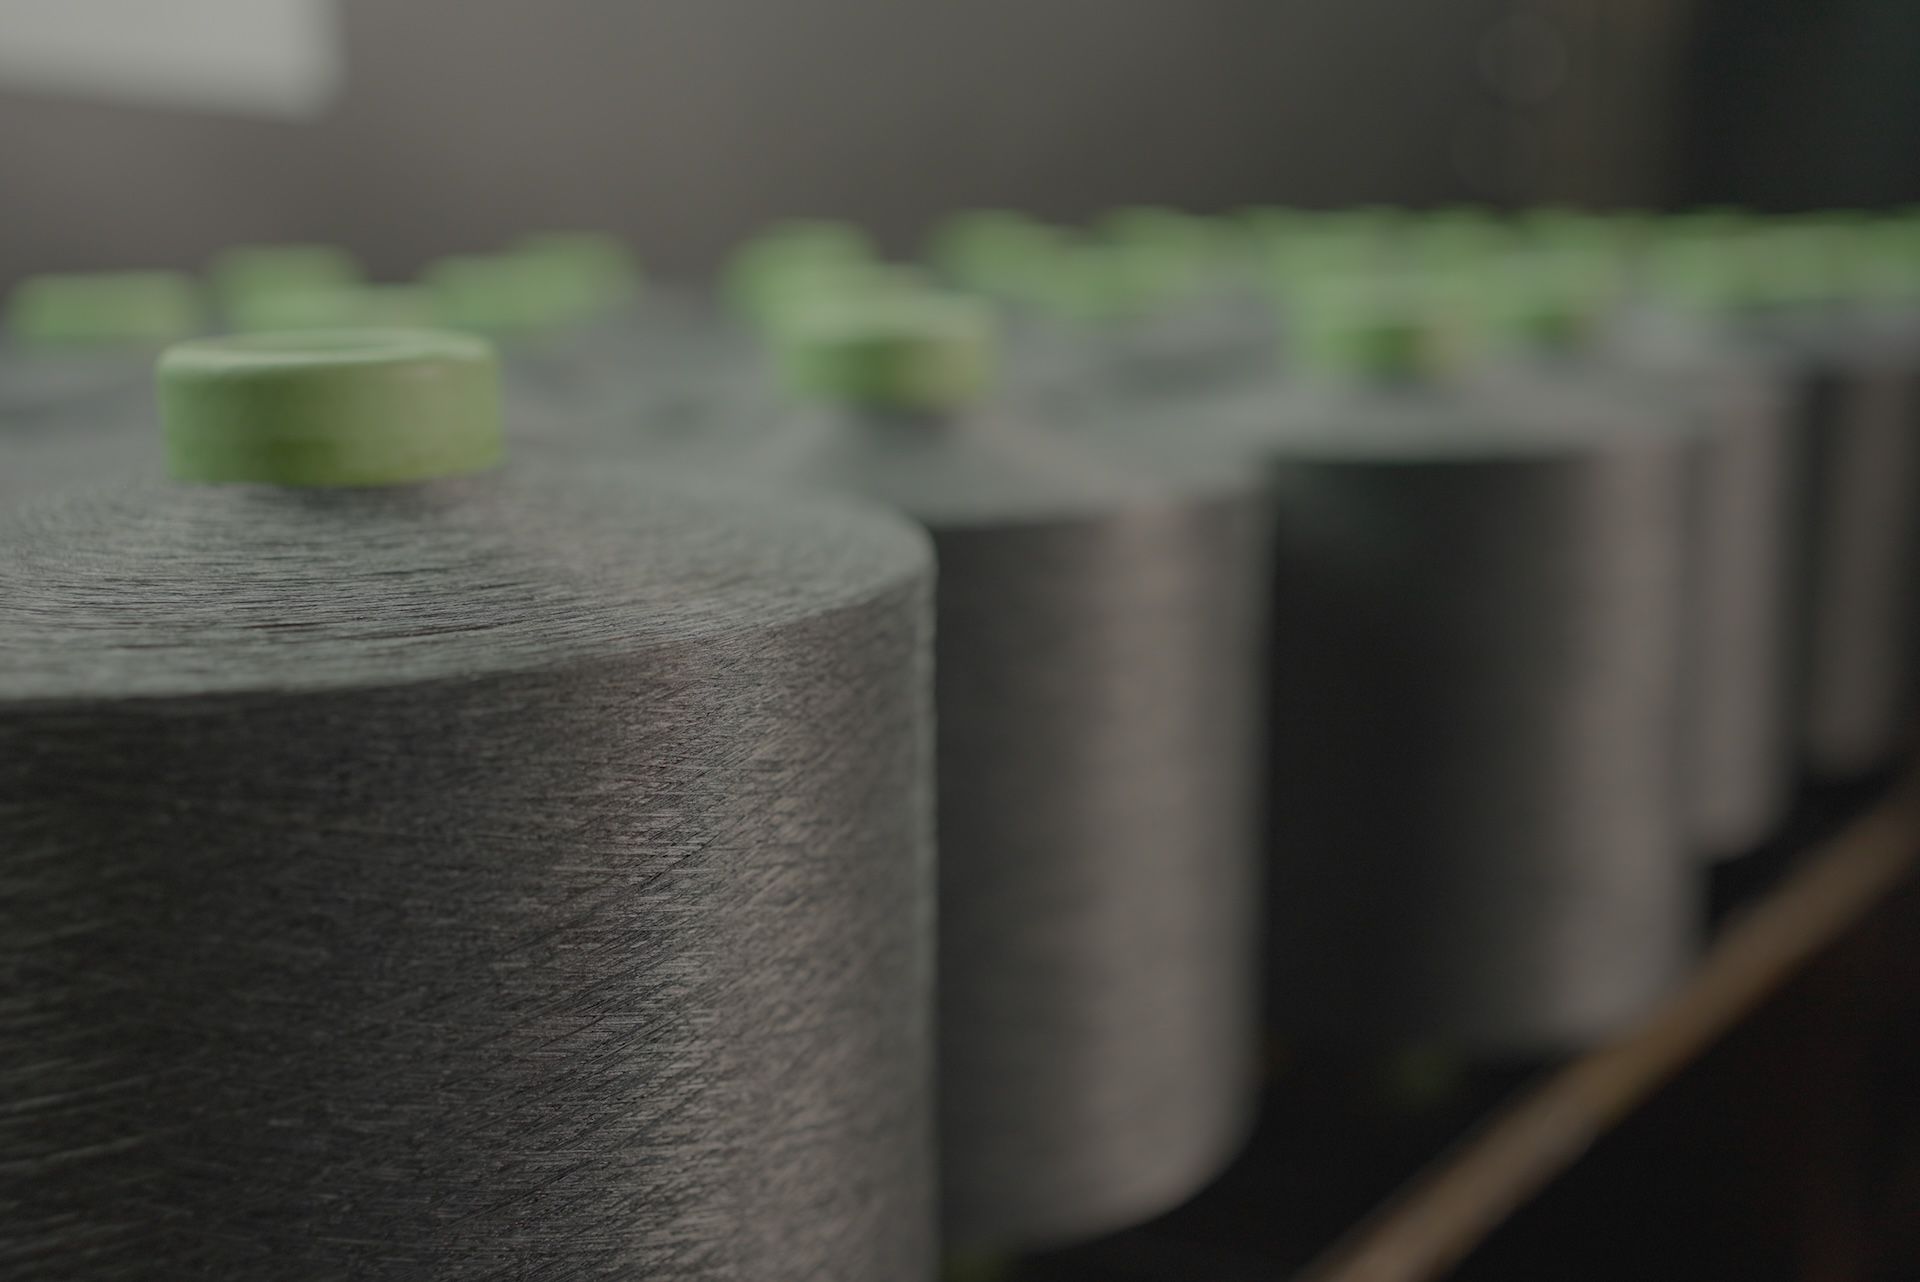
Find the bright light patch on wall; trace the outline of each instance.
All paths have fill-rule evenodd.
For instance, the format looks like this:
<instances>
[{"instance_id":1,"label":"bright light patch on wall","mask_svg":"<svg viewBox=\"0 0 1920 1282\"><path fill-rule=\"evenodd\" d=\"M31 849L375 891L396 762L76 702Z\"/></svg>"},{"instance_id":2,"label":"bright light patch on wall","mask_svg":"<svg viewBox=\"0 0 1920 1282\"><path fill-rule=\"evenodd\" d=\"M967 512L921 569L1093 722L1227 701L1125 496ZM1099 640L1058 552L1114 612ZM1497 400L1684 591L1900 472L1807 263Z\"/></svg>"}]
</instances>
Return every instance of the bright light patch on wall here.
<instances>
[{"instance_id":1,"label":"bright light patch on wall","mask_svg":"<svg viewBox=\"0 0 1920 1282\"><path fill-rule=\"evenodd\" d=\"M333 0L0 0L0 88L159 106L289 118L321 113L340 87L342 54Z\"/></svg>"}]
</instances>

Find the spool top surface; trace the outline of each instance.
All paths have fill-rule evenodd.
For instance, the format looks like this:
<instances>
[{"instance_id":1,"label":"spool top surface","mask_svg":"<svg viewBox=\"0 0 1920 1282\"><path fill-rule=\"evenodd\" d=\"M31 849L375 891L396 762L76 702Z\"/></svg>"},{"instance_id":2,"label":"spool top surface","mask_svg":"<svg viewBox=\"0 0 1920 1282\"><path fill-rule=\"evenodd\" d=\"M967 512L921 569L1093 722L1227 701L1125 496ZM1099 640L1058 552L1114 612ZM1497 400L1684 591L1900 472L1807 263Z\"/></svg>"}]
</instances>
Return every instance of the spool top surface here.
<instances>
[{"instance_id":1,"label":"spool top surface","mask_svg":"<svg viewBox=\"0 0 1920 1282\"><path fill-rule=\"evenodd\" d=\"M205 482L246 482L303 487L386 486L467 474L494 466L503 454L497 361L489 343L473 336L427 330L322 330L309 332L260 334L188 342L169 349L159 361L158 375L169 472L178 479Z\"/></svg>"},{"instance_id":2,"label":"spool top surface","mask_svg":"<svg viewBox=\"0 0 1920 1282\"><path fill-rule=\"evenodd\" d=\"M1597 381L1515 377L1495 369L1449 385L1294 385L1283 396L1223 403L1208 416L1206 435L1229 449L1264 459L1383 465L1455 465L1584 458L1619 450L1681 451L1690 448L1696 426L1693 415L1635 390L1631 380Z\"/></svg>"},{"instance_id":3,"label":"spool top surface","mask_svg":"<svg viewBox=\"0 0 1920 1282\"><path fill-rule=\"evenodd\" d=\"M360 689L533 671L576 672L579 664L627 663L621 682L644 682L687 649L818 618L924 582L931 559L924 534L894 515L850 500L617 463L561 464L530 460L508 469L425 485L342 490L107 482L35 499L0 520L0 705Z\"/></svg>"}]
</instances>

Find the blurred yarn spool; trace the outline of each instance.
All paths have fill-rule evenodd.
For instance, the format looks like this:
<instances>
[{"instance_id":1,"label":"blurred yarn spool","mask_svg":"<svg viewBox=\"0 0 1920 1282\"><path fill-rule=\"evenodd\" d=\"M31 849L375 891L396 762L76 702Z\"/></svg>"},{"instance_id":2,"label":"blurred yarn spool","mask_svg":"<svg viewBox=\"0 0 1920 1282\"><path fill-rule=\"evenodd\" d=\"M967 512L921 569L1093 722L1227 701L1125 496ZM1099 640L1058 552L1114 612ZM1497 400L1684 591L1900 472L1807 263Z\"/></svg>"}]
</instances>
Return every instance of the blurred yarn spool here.
<instances>
[{"instance_id":1,"label":"blurred yarn spool","mask_svg":"<svg viewBox=\"0 0 1920 1282\"><path fill-rule=\"evenodd\" d=\"M1507 358L1497 372L1504 379L1518 379L1542 403L1562 389L1582 401L1610 405L1621 418L1682 434L1695 455L1688 502L1686 650L1682 688L1683 792L1690 844L1708 861L1735 857L1757 848L1777 830L1791 804L1797 756L1794 722L1794 604L1799 570L1792 416L1784 382L1765 363L1742 355L1699 328L1642 316L1622 317L1616 307L1625 266L1613 256L1559 251L1520 254L1492 275L1481 302Z\"/></svg>"},{"instance_id":2,"label":"blurred yarn spool","mask_svg":"<svg viewBox=\"0 0 1920 1282\"><path fill-rule=\"evenodd\" d=\"M1326 376L1288 400L1221 424L1215 436L1266 463L1277 497L1273 669L1273 1001L1279 1035L1305 1043L1437 1047L1472 1056L1531 1055L1586 1044L1642 1013L1686 968L1695 939L1695 878L1682 853L1680 710L1690 445L1687 435L1612 416L1571 396L1450 384L1463 338L1448 292L1391 285L1316 298L1299 328L1300 347Z\"/></svg>"},{"instance_id":3,"label":"blurred yarn spool","mask_svg":"<svg viewBox=\"0 0 1920 1282\"><path fill-rule=\"evenodd\" d=\"M1782 222L1748 222L1721 229L1711 236L1673 236L1649 253L1649 270L1664 304L1697 316L1750 358L1770 368L1789 390L1795 484L1798 602L1796 735L1804 767L1818 780L1859 778L1891 765L1911 742L1914 716L1920 709L1920 619L1915 584L1920 581L1920 372L1911 335L1885 325L1850 292L1843 271L1849 238L1837 229Z\"/></svg>"},{"instance_id":4,"label":"blurred yarn spool","mask_svg":"<svg viewBox=\"0 0 1920 1282\"><path fill-rule=\"evenodd\" d=\"M1834 335L1795 345L1791 361L1803 506L1805 579L1801 732L1806 764L1817 779L1846 779L1890 766L1912 743L1915 715L1920 708L1920 471L1920 372L1911 356L1889 340Z\"/></svg>"},{"instance_id":5,"label":"blurred yarn spool","mask_svg":"<svg viewBox=\"0 0 1920 1282\"><path fill-rule=\"evenodd\" d=\"M1239 471L1184 474L1134 463L1081 439L1030 429L986 407L992 345L985 311L962 300L903 294L824 307L794 320L781 350L790 384L822 403L746 449L740 465L790 481L881 498L926 525L937 549L940 880L940 1077L943 1217L950 1250L1010 1250L1091 1237L1160 1212L1195 1192L1233 1153L1250 1123L1256 1032L1258 660L1267 517L1253 477Z\"/></svg>"}]
</instances>

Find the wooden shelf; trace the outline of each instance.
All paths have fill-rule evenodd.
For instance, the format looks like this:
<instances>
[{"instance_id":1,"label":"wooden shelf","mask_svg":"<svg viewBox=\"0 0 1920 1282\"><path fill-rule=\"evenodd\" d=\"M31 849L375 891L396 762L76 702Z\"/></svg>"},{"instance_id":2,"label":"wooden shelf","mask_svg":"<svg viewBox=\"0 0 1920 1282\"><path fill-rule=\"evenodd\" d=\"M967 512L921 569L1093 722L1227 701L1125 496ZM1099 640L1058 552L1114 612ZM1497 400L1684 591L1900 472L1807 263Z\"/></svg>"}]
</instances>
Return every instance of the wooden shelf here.
<instances>
[{"instance_id":1,"label":"wooden shelf","mask_svg":"<svg viewBox=\"0 0 1920 1282\"><path fill-rule=\"evenodd\" d=\"M1595 1143L1849 932L1912 876L1920 859L1920 789L1911 782L1817 850L1777 889L1745 910L1728 926L1691 980L1634 1032L1565 1066L1498 1113L1300 1275L1304 1282L1423 1282L1443 1276L1514 1212L1582 1157Z\"/></svg>"}]
</instances>

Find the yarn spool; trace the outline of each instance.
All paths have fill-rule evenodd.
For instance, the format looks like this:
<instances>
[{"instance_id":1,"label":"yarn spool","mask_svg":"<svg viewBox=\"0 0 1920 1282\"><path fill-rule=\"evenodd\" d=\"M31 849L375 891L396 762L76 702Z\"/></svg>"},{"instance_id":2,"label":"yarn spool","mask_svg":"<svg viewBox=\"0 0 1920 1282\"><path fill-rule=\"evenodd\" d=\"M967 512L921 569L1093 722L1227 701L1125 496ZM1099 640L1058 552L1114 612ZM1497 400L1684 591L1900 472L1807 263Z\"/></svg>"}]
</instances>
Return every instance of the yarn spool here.
<instances>
[{"instance_id":1,"label":"yarn spool","mask_svg":"<svg viewBox=\"0 0 1920 1282\"><path fill-rule=\"evenodd\" d=\"M1505 374L1531 385L1536 404L1565 391L1638 421L1641 429L1680 432L1695 454L1688 502L1686 647L1682 681L1683 795L1690 846L1709 862L1749 853L1775 833L1791 802L1797 755L1793 721L1795 576L1798 572L1793 429L1786 389L1775 372L1700 333L1636 318L1631 325L1606 330L1565 291L1540 292L1529 316L1549 334L1593 334L1598 341L1542 350L1536 337Z\"/></svg>"},{"instance_id":2,"label":"yarn spool","mask_svg":"<svg viewBox=\"0 0 1920 1282\"><path fill-rule=\"evenodd\" d=\"M0 1264L14 1278L388 1276L924 1279L932 1274L930 801L925 539L903 522L847 504L612 468L490 471L500 444L493 358L477 339L406 333L230 340L177 347L162 364L169 462L182 484L118 486L51 499L5 521L0 562L0 1031L11 1103L1 1121Z\"/></svg>"},{"instance_id":3,"label":"yarn spool","mask_svg":"<svg viewBox=\"0 0 1920 1282\"><path fill-rule=\"evenodd\" d=\"M1489 395L1447 383L1429 318L1388 311L1321 345L1346 356L1354 383L1295 395L1281 417L1221 426L1221 439L1266 461L1279 502L1274 601L1272 989L1276 1031L1299 1044L1388 1049L1422 1044L1477 1057L1527 1056L1585 1044L1643 1012L1685 970L1695 935L1695 879L1683 857L1678 700L1690 449L1683 435L1595 417L1572 396Z\"/></svg>"},{"instance_id":4,"label":"yarn spool","mask_svg":"<svg viewBox=\"0 0 1920 1282\"><path fill-rule=\"evenodd\" d=\"M1192 1194L1227 1161L1250 1122L1256 1024L1258 643L1267 518L1252 477L1239 472L1179 477L1003 418L985 406L992 340L980 307L926 297L815 312L785 351L789 381L822 403L746 451L741 465L787 481L880 497L930 529L938 563L941 1184L949 1251L1009 1251L1089 1237L1156 1214Z\"/></svg>"},{"instance_id":5,"label":"yarn spool","mask_svg":"<svg viewBox=\"0 0 1920 1282\"><path fill-rule=\"evenodd\" d=\"M1758 337L1764 353L1791 381L1803 542L1800 735L1806 767L1818 779L1844 781L1887 767L1911 744L1920 701L1920 600L1920 377L1907 346L1891 335L1832 320L1818 328L1795 328Z\"/></svg>"},{"instance_id":6,"label":"yarn spool","mask_svg":"<svg viewBox=\"0 0 1920 1282\"><path fill-rule=\"evenodd\" d=\"M1837 269L1845 249L1819 227L1776 224L1708 240L1679 239L1656 246L1655 294L1668 306L1704 316L1730 345L1768 368L1790 388L1797 515L1796 733L1802 765L1818 781L1856 780L1892 765L1912 740L1912 722L1920 707L1920 672L1914 652L1920 633L1913 586L1920 568L1920 382L1915 368L1911 333L1864 306Z\"/></svg>"},{"instance_id":7,"label":"yarn spool","mask_svg":"<svg viewBox=\"0 0 1920 1282\"><path fill-rule=\"evenodd\" d=\"M1772 369L1711 344L1663 344L1658 351L1626 340L1614 346L1620 376L1642 385L1661 408L1682 412L1699 454L1689 507L1688 637L1682 694L1688 762L1683 774L1690 842L1705 859L1719 861L1749 853L1775 833L1791 805L1798 755L1794 714L1797 650L1793 613L1801 571L1796 493L1794 428L1788 391Z\"/></svg>"}]
</instances>

